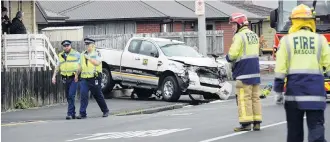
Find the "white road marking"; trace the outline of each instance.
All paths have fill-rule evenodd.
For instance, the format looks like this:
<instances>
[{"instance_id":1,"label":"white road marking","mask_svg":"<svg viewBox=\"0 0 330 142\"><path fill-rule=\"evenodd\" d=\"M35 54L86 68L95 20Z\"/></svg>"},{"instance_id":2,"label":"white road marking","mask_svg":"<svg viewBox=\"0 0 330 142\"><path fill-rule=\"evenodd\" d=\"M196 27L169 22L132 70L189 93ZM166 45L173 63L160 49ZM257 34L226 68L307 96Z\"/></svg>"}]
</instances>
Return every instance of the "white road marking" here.
<instances>
[{"instance_id":1,"label":"white road marking","mask_svg":"<svg viewBox=\"0 0 330 142\"><path fill-rule=\"evenodd\" d=\"M201 141L199 142L212 142L214 141L223 139L239 135L250 132L252 131L241 131L243 132L238 132L226 135L213 138ZM281 122L280 122L264 126L261 127L261 129L263 129L276 126L279 125L286 124L287 122L288 121L283 121ZM303 118L306 119L306 116Z\"/></svg>"},{"instance_id":2,"label":"white road marking","mask_svg":"<svg viewBox=\"0 0 330 142\"><path fill-rule=\"evenodd\" d=\"M211 101L210 104L216 103L220 103L234 101L231 99L229 100L221 100Z\"/></svg>"},{"instance_id":3,"label":"white road marking","mask_svg":"<svg viewBox=\"0 0 330 142\"><path fill-rule=\"evenodd\" d=\"M140 137L152 137L164 135L176 132L184 131L192 128L185 128L183 129L163 129L155 130L141 131L137 131L119 132L102 133L98 133L92 134L89 136L68 140L67 141L87 140L96 140L113 139L125 138Z\"/></svg>"},{"instance_id":4,"label":"white road marking","mask_svg":"<svg viewBox=\"0 0 330 142\"><path fill-rule=\"evenodd\" d=\"M192 115L194 113L179 113L175 114L169 114L172 116L181 116Z\"/></svg>"},{"instance_id":5,"label":"white road marking","mask_svg":"<svg viewBox=\"0 0 330 142\"><path fill-rule=\"evenodd\" d=\"M188 106L184 106L184 108L188 108L194 106L192 105L186 105Z\"/></svg>"}]
</instances>

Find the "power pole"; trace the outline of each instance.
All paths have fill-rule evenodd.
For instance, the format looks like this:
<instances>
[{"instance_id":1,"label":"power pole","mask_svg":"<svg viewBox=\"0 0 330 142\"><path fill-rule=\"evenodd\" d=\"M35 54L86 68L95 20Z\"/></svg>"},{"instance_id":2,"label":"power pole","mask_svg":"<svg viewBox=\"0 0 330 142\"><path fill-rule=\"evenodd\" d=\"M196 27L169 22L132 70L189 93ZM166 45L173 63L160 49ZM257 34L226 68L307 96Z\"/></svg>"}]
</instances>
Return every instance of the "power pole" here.
<instances>
[{"instance_id":1,"label":"power pole","mask_svg":"<svg viewBox=\"0 0 330 142\"><path fill-rule=\"evenodd\" d=\"M204 0L195 0L195 13L198 17L198 31L199 47L199 51L202 55L207 56L207 48L206 39L206 35L205 12L205 4Z\"/></svg>"}]
</instances>

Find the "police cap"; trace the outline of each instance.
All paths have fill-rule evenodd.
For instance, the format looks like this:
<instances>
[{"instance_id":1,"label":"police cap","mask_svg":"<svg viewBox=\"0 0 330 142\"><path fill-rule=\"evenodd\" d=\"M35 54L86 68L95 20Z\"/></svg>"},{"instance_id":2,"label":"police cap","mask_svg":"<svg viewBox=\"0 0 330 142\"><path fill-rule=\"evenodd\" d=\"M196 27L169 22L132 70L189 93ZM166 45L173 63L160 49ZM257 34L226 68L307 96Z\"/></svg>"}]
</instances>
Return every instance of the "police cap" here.
<instances>
[{"instance_id":1,"label":"police cap","mask_svg":"<svg viewBox=\"0 0 330 142\"><path fill-rule=\"evenodd\" d=\"M64 42L63 40L61 44L64 46L65 45L71 45L71 41L69 40L64 40Z\"/></svg>"},{"instance_id":2,"label":"police cap","mask_svg":"<svg viewBox=\"0 0 330 142\"><path fill-rule=\"evenodd\" d=\"M87 43L94 43L95 41L95 40L88 38L84 38L84 42Z\"/></svg>"}]
</instances>

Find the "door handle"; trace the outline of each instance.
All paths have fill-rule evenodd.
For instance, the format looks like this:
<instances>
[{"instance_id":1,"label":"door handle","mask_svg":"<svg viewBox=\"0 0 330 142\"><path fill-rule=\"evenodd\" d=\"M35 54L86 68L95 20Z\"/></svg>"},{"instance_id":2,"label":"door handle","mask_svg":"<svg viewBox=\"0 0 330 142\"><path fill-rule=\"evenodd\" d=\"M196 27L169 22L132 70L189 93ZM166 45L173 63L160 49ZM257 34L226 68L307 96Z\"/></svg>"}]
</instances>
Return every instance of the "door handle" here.
<instances>
[{"instance_id":1,"label":"door handle","mask_svg":"<svg viewBox=\"0 0 330 142\"><path fill-rule=\"evenodd\" d=\"M140 58L139 57L135 57L135 60L140 60Z\"/></svg>"},{"instance_id":2,"label":"door handle","mask_svg":"<svg viewBox=\"0 0 330 142\"><path fill-rule=\"evenodd\" d=\"M158 61L157 65L160 66L163 64L162 61Z\"/></svg>"}]
</instances>

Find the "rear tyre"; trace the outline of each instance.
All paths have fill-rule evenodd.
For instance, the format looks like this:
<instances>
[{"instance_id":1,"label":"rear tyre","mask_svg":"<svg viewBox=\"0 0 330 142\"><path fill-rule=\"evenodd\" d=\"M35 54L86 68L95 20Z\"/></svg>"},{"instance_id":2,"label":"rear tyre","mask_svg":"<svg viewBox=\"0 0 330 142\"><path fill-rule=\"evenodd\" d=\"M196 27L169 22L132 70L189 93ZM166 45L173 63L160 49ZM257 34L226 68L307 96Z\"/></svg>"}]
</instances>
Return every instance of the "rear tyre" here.
<instances>
[{"instance_id":1,"label":"rear tyre","mask_svg":"<svg viewBox=\"0 0 330 142\"><path fill-rule=\"evenodd\" d=\"M112 91L115 85L115 82L113 80L110 72L109 69L105 68L102 68L102 73L101 88L103 94L107 94Z\"/></svg>"},{"instance_id":2,"label":"rear tyre","mask_svg":"<svg viewBox=\"0 0 330 142\"><path fill-rule=\"evenodd\" d=\"M168 76L163 80L162 87L162 92L163 100L170 102L174 102L179 100L180 97L182 92L181 92L177 81L175 77L173 76Z\"/></svg>"}]
</instances>

